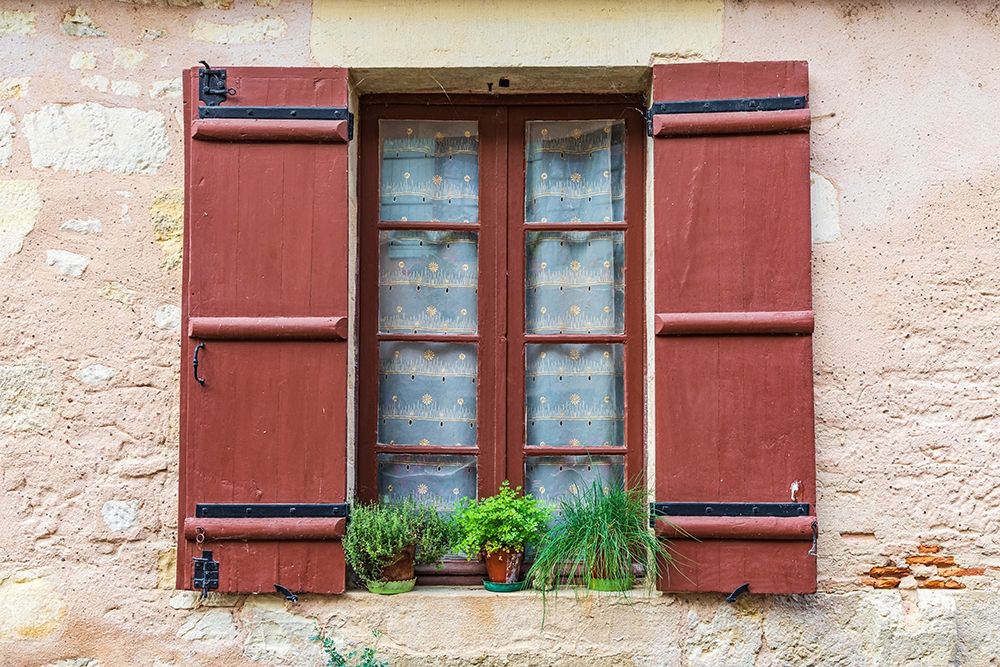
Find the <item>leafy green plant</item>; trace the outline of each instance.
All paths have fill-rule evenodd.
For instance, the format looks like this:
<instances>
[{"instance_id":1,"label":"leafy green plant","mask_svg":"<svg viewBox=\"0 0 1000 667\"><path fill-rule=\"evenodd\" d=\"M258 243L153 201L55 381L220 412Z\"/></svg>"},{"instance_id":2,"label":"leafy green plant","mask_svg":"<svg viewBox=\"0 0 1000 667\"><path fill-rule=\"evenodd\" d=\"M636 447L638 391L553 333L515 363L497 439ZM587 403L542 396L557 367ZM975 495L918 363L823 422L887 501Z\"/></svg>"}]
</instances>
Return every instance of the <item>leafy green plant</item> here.
<instances>
[{"instance_id":1,"label":"leafy green plant","mask_svg":"<svg viewBox=\"0 0 1000 667\"><path fill-rule=\"evenodd\" d=\"M529 544L536 542L543 532L550 517L549 509L529 494L523 494L520 486L513 490L505 480L498 494L478 501L466 499L456 507L454 519L459 539L454 548L458 551L467 554L470 559L478 557L482 553L490 554L497 551L520 552Z\"/></svg>"},{"instance_id":2,"label":"leafy green plant","mask_svg":"<svg viewBox=\"0 0 1000 667\"><path fill-rule=\"evenodd\" d=\"M627 489L621 484L606 487L598 481L576 495L570 495L562 500L556 522L543 536L527 579L543 592L543 599L547 592L573 583L573 579L580 579L590 588L601 590L616 590L625 596L633 578L633 563L644 564L647 587L658 578L660 562L669 563L670 553L648 527L648 508L642 488ZM608 585L611 581L622 582L623 586Z\"/></svg>"},{"instance_id":3,"label":"leafy green plant","mask_svg":"<svg viewBox=\"0 0 1000 667\"><path fill-rule=\"evenodd\" d=\"M327 667L389 667L388 661L379 659L376 652L378 640L381 634L377 631L373 631L373 635L376 640L376 647L366 647L360 650L352 650L345 655L341 653L332 637L322 632L318 632L312 639L321 643Z\"/></svg>"},{"instance_id":4,"label":"leafy green plant","mask_svg":"<svg viewBox=\"0 0 1000 667\"><path fill-rule=\"evenodd\" d=\"M449 520L440 514L432 507L408 500L403 502L357 505L353 506L345 537L342 542L347 562L365 584L382 581L382 569L396 561L407 549L414 548L414 562L419 563L434 563L446 554L453 540L454 532Z\"/></svg>"}]
</instances>

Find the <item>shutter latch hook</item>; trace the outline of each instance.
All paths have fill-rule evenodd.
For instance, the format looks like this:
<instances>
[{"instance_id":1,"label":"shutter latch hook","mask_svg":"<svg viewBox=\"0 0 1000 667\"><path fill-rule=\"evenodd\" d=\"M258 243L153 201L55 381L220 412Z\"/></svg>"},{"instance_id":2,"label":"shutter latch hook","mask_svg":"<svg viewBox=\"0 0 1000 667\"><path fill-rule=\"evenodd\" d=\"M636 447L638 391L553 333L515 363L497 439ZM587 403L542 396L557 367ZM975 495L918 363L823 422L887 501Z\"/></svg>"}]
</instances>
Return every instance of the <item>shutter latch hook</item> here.
<instances>
[{"instance_id":1,"label":"shutter latch hook","mask_svg":"<svg viewBox=\"0 0 1000 667\"><path fill-rule=\"evenodd\" d=\"M202 377L199 377L198 373L199 359L199 352L206 347L205 342L199 342L194 351L192 362L194 380L200 385L204 386L206 380Z\"/></svg>"}]
</instances>

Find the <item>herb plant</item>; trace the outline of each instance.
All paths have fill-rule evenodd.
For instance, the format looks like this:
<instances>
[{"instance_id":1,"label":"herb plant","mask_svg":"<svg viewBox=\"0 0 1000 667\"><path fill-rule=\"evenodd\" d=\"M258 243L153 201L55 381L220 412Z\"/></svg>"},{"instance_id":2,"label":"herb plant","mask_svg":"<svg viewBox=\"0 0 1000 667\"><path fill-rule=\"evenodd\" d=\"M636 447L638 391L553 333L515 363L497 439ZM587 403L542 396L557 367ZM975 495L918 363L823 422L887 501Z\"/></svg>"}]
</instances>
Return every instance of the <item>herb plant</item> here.
<instances>
[{"instance_id":1,"label":"herb plant","mask_svg":"<svg viewBox=\"0 0 1000 667\"><path fill-rule=\"evenodd\" d=\"M470 559L477 557L482 553L490 554L497 551L518 552L523 551L526 545L536 542L544 532L551 513L548 508L529 494L523 494L520 486L513 490L505 480L497 495L477 501L466 499L456 507L454 519L459 539L455 547L457 551L467 554Z\"/></svg>"},{"instance_id":2,"label":"herb plant","mask_svg":"<svg viewBox=\"0 0 1000 667\"><path fill-rule=\"evenodd\" d=\"M566 585L578 577L590 588L602 590L618 590L625 596L633 580L633 563L644 564L647 586L658 578L660 562L669 563L670 555L664 545L648 528L648 508L644 492L641 488L626 489L620 484L608 487L596 482L576 495L569 495L562 500L557 520L542 539L527 577L543 592Z\"/></svg>"},{"instance_id":3,"label":"herb plant","mask_svg":"<svg viewBox=\"0 0 1000 667\"><path fill-rule=\"evenodd\" d=\"M394 563L408 548L415 548L414 563L434 563L446 554L453 540L453 532L450 522L432 507L408 501L354 506L345 536L342 541L347 561L361 580L367 584L382 581L382 569Z\"/></svg>"},{"instance_id":4,"label":"herb plant","mask_svg":"<svg viewBox=\"0 0 1000 667\"><path fill-rule=\"evenodd\" d=\"M378 658L376 651L378 638L381 634L377 631L372 631L376 641L376 647L366 647L361 650L352 650L345 655L340 652L334 639L323 632L319 632L312 639L320 642L326 659L325 666L330 667L389 667L389 662Z\"/></svg>"}]
</instances>

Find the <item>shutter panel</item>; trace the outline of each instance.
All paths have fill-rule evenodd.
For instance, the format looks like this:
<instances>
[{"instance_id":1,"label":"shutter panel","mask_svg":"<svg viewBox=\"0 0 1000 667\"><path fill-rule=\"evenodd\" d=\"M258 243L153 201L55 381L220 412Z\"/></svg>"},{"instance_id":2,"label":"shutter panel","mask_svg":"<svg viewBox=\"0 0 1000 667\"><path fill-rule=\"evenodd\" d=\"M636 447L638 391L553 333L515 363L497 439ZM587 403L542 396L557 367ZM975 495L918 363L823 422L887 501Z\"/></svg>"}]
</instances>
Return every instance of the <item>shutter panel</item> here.
<instances>
[{"instance_id":1,"label":"shutter panel","mask_svg":"<svg viewBox=\"0 0 1000 667\"><path fill-rule=\"evenodd\" d=\"M803 62L662 64L654 67L653 106L649 115L654 155L656 497L657 532L669 540L677 561L658 582L662 591L734 592L746 583L752 593L815 593L815 478L811 334L813 323L810 274L809 125L807 65Z\"/></svg>"},{"instance_id":2,"label":"shutter panel","mask_svg":"<svg viewBox=\"0 0 1000 667\"><path fill-rule=\"evenodd\" d=\"M181 386L181 441L178 588L202 588L192 582L203 549L210 550L218 566L218 592L274 592L279 585L293 592L339 593L345 589L344 555L340 542L346 519L346 438L348 271L348 156L347 71L340 69L228 68L223 82L220 70L188 70L185 74L185 169L186 199ZM219 103L207 108L200 96Z\"/></svg>"}]
</instances>

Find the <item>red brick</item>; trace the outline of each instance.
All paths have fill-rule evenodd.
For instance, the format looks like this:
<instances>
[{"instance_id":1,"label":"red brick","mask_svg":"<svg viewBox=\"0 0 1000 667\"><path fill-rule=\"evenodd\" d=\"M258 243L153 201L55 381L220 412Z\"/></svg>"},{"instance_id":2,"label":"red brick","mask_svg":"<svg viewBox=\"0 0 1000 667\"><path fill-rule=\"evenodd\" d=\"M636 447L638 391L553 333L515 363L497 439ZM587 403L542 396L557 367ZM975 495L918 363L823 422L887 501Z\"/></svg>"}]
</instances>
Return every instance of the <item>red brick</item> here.
<instances>
[{"instance_id":1,"label":"red brick","mask_svg":"<svg viewBox=\"0 0 1000 667\"><path fill-rule=\"evenodd\" d=\"M906 567L886 566L877 566L871 568L868 573L870 577L903 577L910 574L910 568Z\"/></svg>"},{"instance_id":2,"label":"red brick","mask_svg":"<svg viewBox=\"0 0 1000 667\"><path fill-rule=\"evenodd\" d=\"M941 545L922 544L917 547L918 552L922 554L937 553L941 551Z\"/></svg>"},{"instance_id":3,"label":"red brick","mask_svg":"<svg viewBox=\"0 0 1000 667\"><path fill-rule=\"evenodd\" d=\"M954 579L942 579L937 578L924 581L918 583L918 587L922 588L937 589L962 589L966 587L964 584Z\"/></svg>"},{"instance_id":4,"label":"red brick","mask_svg":"<svg viewBox=\"0 0 1000 667\"><path fill-rule=\"evenodd\" d=\"M953 556L918 555L906 556L906 562L911 565L915 564L934 565L941 567L946 567L955 566L955 560Z\"/></svg>"},{"instance_id":5,"label":"red brick","mask_svg":"<svg viewBox=\"0 0 1000 667\"><path fill-rule=\"evenodd\" d=\"M961 589L966 587L965 584L953 579L949 579L945 581L944 587L947 589Z\"/></svg>"},{"instance_id":6,"label":"red brick","mask_svg":"<svg viewBox=\"0 0 1000 667\"><path fill-rule=\"evenodd\" d=\"M952 567L948 568L940 568L938 572L942 577L971 576L980 576L985 574L986 567Z\"/></svg>"},{"instance_id":7,"label":"red brick","mask_svg":"<svg viewBox=\"0 0 1000 667\"><path fill-rule=\"evenodd\" d=\"M895 578L885 577L885 578L874 579L873 587L877 589L886 589L897 588L900 583L900 578Z\"/></svg>"}]
</instances>

